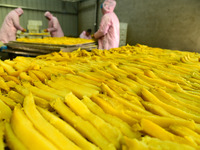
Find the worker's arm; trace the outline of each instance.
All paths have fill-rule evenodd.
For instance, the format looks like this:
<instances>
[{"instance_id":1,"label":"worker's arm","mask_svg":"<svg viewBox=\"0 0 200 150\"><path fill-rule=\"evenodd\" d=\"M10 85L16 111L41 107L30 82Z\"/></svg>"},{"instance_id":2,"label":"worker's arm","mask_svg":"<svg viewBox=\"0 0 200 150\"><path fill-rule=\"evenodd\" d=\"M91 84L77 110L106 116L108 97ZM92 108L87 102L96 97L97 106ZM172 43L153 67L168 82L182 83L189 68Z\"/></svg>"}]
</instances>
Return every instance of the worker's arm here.
<instances>
[{"instance_id":1,"label":"worker's arm","mask_svg":"<svg viewBox=\"0 0 200 150\"><path fill-rule=\"evenodd\" d=\"M53 27L51 27L47 29L49 31L47 32L52 32L57 31L58 27L58 22L57 18L54 18L52 19L53 23Z\"/></svg>"},{"instance_id":2,"label":"worker's arm","mask_svg":"<svg viewBox=\"0 0 200 150\"><path fill-rule=\"evenodd\" d=\"M24 28L20 26L19 21L19 17L17 16L18 17L14 16L13 15L12 19L14 26L17 30L19 30L23 31L24 29Z\"/></svg>"},{"instance_id":3,"label":"worker's arm","mask_svg":"<svg viewBox=\"0 0 200 150\"><path fill-rule=\"evenodd\" d=\"M111 22L110 17L109 17L106 15L105 14L102 18L99 29L94 35L94 38L98 39L105 35L105 33L106 35L111 24Z\"/></svg>"}]
</instances>

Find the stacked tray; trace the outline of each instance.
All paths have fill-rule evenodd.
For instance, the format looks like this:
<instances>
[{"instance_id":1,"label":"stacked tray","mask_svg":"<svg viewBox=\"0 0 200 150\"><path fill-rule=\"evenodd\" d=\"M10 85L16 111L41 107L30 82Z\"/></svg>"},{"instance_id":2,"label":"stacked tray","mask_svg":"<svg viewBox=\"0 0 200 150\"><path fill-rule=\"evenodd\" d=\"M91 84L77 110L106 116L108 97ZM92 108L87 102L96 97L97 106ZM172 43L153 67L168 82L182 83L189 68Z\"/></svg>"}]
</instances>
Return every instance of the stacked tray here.
<instances>
[{"instance_id":1,"label":"stacked tray","mask_svg":"<svg viewBox=\"0 0 200 150\"><path fill-rule=\"evenodd\" d=\"M24 42L12 41L6 44L8 48L7 50L3 50L3 52L11 53L16 54L23 55L36 56L44 54L46 54L54 52L58 52L62 50L62 51L66 52L70 52L78 49L79 48L84 49L88 51L90 51L97 48L97 46L95 42L91 43L78 44L74 45L61 45L53 44L35 43L30 43Z\"/></svg>"}]
</instances>

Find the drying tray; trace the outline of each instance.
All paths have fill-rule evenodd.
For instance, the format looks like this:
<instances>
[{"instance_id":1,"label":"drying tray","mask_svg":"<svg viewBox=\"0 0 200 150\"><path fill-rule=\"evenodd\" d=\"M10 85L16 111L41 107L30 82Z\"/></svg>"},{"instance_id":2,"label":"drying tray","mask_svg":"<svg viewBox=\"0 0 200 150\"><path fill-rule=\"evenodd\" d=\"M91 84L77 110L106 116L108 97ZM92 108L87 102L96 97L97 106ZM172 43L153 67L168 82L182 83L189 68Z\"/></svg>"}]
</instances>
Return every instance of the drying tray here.
<instances>
[{"instance_id":1,"label":"drying tray","mask_svg":"<svg viewBox=\"0 0 200 150\"><path fill-rule=\"evenodd\" d=\"M24 42L14 41L12 41L7 44L11 43L26 44L35 45L48 46L63 47L79 47L87 45L89 45L93 44L93 45L97 43L95 42L84 43L76 44L70 44L72 45L68 44L67 45L65 44L51 44L47 43L49 44L45 43L38 43Z\"/></svg>"},{"instance_id":2,"label":"drying tray","mask_svg":"<svg viewBox=\"0 0 200 150\"><path fill-rule=\"evenodd\" d=\"M13 41L6 44L8 48L7 50L3 50L3 52L18 54L30 55L34 56L51 53L53 52L57 52L61 51L66 52L71 52L78 49L79 48L84 49L88 51L90 51L97 48L97 44L96 46L95 42L90 43L86 43L74 45L61 45L55 44L37 43L31 43L23 42Z\"/></svg>"}]
</instances>

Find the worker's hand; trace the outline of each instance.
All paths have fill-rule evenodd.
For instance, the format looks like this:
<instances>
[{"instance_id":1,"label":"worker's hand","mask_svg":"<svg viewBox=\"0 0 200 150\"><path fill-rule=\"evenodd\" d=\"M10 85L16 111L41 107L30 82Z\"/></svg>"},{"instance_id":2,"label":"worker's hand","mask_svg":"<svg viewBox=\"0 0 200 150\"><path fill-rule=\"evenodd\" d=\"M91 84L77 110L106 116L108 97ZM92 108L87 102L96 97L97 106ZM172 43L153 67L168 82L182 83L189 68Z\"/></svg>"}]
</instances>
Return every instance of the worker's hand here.
<instances>
[{"instance_id":1,"label":"worker's hand","mask_svg":"<svg viewBox=\"0 0 200 150\"><path fill-rule=\"evenodd\" d=\"M93 34L90 36L94 39L95 39L94 34Z\"/></svg>"},{"instance_id":2,"label":"worker's hand","mask_svg":"<svg viewBox=\"0 0 200 150\"><path fill-rule=\"evenodd\" d=\"M23 28L22 32L26 32L28 30L24 29Z\"/></svg>"},{"instance_id":3,"label":"worker's hand","mask_svg":"<svg viewBox=\"0 0 200 150\"><path fill-rule=\"evenodd\" d=\"M45 32L48 32L48 30L46 29L42 30Z\"/></svg>"}]
</instances>

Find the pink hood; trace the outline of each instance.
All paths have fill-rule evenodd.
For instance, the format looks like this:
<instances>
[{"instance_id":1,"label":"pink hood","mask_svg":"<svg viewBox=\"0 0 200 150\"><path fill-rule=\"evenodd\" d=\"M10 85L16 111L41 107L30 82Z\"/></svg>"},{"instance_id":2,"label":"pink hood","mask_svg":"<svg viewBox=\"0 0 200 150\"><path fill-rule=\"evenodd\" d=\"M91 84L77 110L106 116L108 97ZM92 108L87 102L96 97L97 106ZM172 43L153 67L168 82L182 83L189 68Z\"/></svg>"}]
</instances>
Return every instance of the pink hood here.
<instances>
[{"instance_id":1,"label":"pink hood","mask_svg":"<svg viewBox=\"0 0 200 150\"><path fill-rule=\"evenodd\" d=\"M22 8L18 8L14 10L16 11L16 12L20 17L23 13L23 12Z\"/></svg>"},{"instance_id":2,"label":"pink hood","mask_svg":"<svg viewBox=\"0 0 200 150\"><path fill-rule=\"evenodd\" d=\"M53 17L53 15L48 11L46 12L45 12L44 16L50 19L50 21Z\"/></svg>"},{"instance_id":3,"label":"pink hood","mask_svg":"<svg viewBox=\"0 0 200 150\"><path fill-rule=\"evenodd\" d=\"M113 12L116 6L116 1L114 0L105 0L103 4L103 9L104 13L109 13Z\"/></svg>"}]
</instances>

